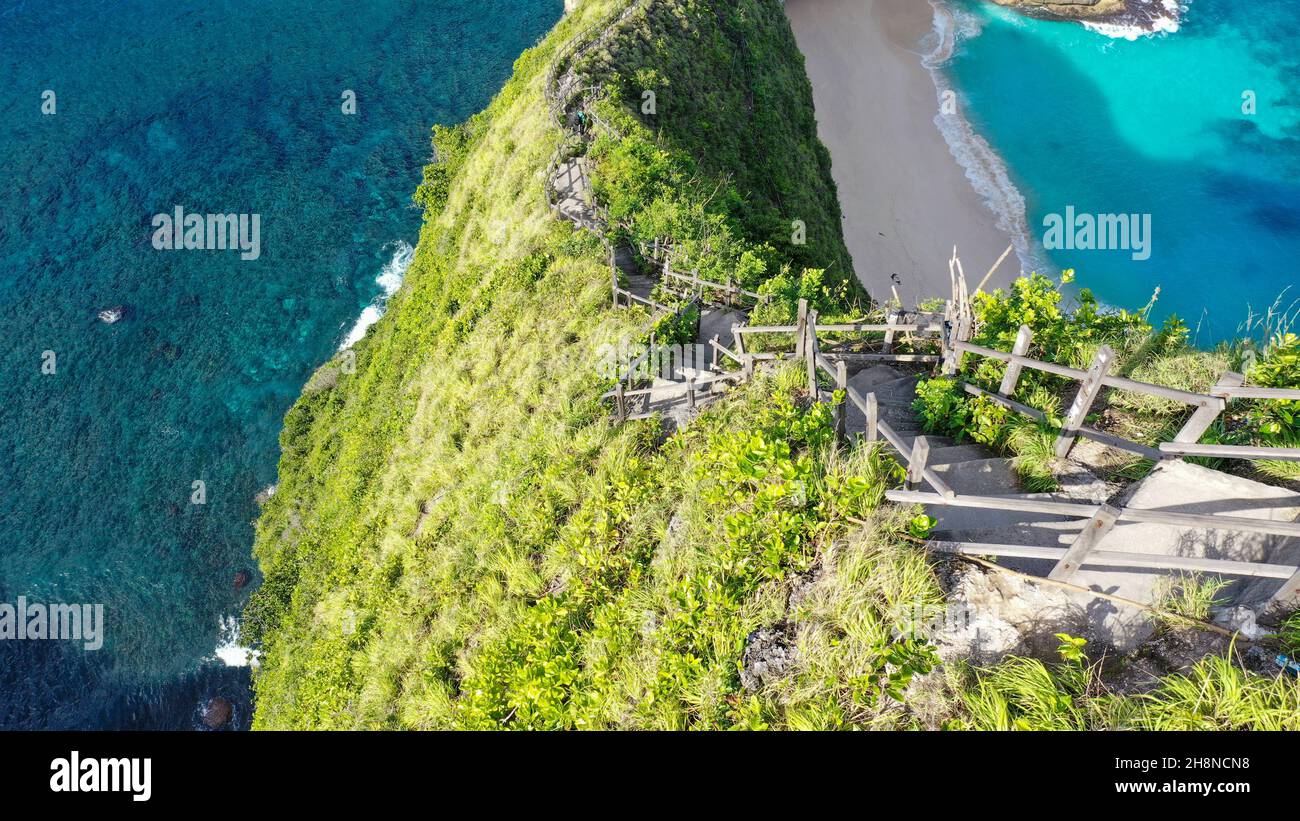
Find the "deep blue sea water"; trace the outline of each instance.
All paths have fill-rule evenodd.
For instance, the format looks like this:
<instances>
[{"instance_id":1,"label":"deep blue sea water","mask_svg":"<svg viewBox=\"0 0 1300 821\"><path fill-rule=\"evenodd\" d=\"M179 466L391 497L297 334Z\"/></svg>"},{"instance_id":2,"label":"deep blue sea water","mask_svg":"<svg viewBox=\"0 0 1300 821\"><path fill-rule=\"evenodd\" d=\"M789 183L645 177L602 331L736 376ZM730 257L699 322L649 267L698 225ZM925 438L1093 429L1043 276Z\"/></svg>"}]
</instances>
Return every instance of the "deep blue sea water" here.
<instances>
[{"instance_id":1,"label":"deep blue sea water","mask_svg":"<svg viewBox=\"0 0 1300 821\"><path fill-rule=\"evenodd\" d=\"M428 157L430 125L460 120L482 107L508 75L514 58L559 19L562 0L207 0L6 0L0 8L0 360L6 393L0 415L0 601L104 603L107 623L105 649L89 652L69 642L0 641L0 727L197 727L200 705L212 694L233 700L238 728L249 720L248 668L225 664L214 651L235 644L228 623L258 579L250 553L256 494L275 480L280 422L311 370L337 350L366 307L394 283L421 219L408 203ZM243 261L235 251L158 251L151 245L152 217L180 205L191 212L260 214L261 256ZM97 320L97 310L126 305L126 319L111 325ZM356 115L342 113L344 90L356 92ZM45 91L54 91L55 114L42 113ZM192 503L196 480L205 483L205 504ZM233 583L240 570L254 575L242 592ZM42 372L52 351L55 373Z\"/></svg>"},{"instance_id":2,"label":"deep blue sea water","mask_svg":"<svg viewBox=\"0 0 1300 821\"><path fill-rule=\"evenodd\" d=\"M967 120L1005 160L1011 178L1024 198L1035 254L1044 269L1075 268L1080 286L1089 287L1106 303L1133 308L1145 305L1157 286L1163 287L1154 316L1175 312L1199 330L1198 342L1209 343L1235 334L1250 312L1265 312L1290 285L1281 303L1290 306L1300 295L1300 54L1300 20L1294 0L1191 0L1177 32L1128 41L1105 36L1076 24L1031 20L983 2L959 0L957 6L968 11L967 34L945 71L957 87ZM1044 219L1050 214L1064 215L1067 205L1089 214L1150 214L1150 259L1138 260L1127 250L1044 250ZM1247 93L1253 94L1254 112L1247 111Z\"/></svg>"}]
</instances>

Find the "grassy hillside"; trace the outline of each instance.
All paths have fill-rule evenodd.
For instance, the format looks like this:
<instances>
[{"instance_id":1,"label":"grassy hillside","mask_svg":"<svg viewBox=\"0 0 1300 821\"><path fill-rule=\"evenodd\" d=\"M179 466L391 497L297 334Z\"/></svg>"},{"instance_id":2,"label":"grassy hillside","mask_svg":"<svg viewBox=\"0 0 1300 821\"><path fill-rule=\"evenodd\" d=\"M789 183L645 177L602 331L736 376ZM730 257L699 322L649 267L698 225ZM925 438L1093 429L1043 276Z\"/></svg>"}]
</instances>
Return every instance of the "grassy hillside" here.
<instances>
[{"instance_id":1,"label":"grassy hillside","mask_svg":"<svg viewBox=\"0 0 1300 821\"><path fill-rule=\"evenodd\" d=\"M832 315L862 297L835 279L845 259L823 148L816 141L803 66L776 0L654 0L636 3L616 28L607 24L627 0L586 0L541 43L518 59L514 75L484 113L434 135L438 155L417 195L427 217L405 285L363 342L318 371L284 421L279 486L258 520L257 555L266 578L245 611L244 632L264 653L255 680L258 728L741 728L1116 726L1296 726L1297 689L1287 683L1253 678L1227 663L1170 680L1167 691L1132 699L1105 696L1085 662L1067 654L1058 665L1018 659L988 672L941 666L908 626L941 598L935 575L916 542L926 535L927 520L881 500L901 479L900 467L873 447L836 448L827 406L810 402L798 369L765 373L665 442L653 421L614 426L598 398L606 388L601 347L638 338L650 317L610 307L607 250L596 237L553 219L542 194L549 160L566 140L543 99L548 68L570 41L589 30L608 34L579 60L588 81L607 79L591 103L620 133L599 135L589 148L597 192L619 222L614 237L668 236L703 266L718 266L775 295L773 312L806 295ZM632 108L647 84L661 89L658 121ZM780 223L806 219L809 245L792 245Z\"/></svg>"},{"instance_id":2,"label":"grassy hillside","mask_svg":"<svg viewBox=\"0 0 1300 821\"><path fill-rule=\"evenodd\" d=\"M736 221L747 239L776 248L796 268L826 269L832 281L853 280L851 260L841 237L841 214L827 150L818 139L811 87L781 3L743 0L736 2L653 2L639 4L600 45L584 55L578 66L584 75L595 79L627 111L635 113L661 146L682 152L685 176L709 191L707 196ZM807 225L804 245L791 242L795 219Z\"/></svg>"},{"instance_id":3,"label":"grassy hillside","mask_svg":"<svg viewBox=\"0 0 1300 821\"><path fill-rule=\"evenodd\" d=\"M620 556L646 550L667 524L667 497L651 509L625 512L639 523L635 535L617 533L615 514L645 472L651 437L646 428L614 429L597 398L608 386L598 369L600 346L634 337L648 317L610 308L605 250L595 238L554 220L541 197L547 161L563 139L542 98L546 69L564 43L626 5L622 0L587 0L537 47L520 56L513 76L487 110L461 127L437 130L439 163L429 169L419 195L428 216L404 287L394 296L385 317L356 348L354 369L343 356L321 369L285 419L278 490L259 519L256 551L266 579L246 610L245 633L264 650L256 682L258 727L447 726L460 720L466 685L550 594L590 572L596 555ZM739 4L764 13L736 23L730 35L779 40L785 50L764 55L785 76L802 69L776 2ZM831 191L828 176L808 174L794 196L813 201ZM654 3L679 8L700 20L715 3ZM822 151L804 121L797 148L808 155ZM740 244L750 241L743 224L722 213L721 222ZM748 115L724 109L715 113L740 123ZM734 80L719 73L718 95ZM786 265L794 260L777 250L771 259ZM740 48L734 44L717 58L724 62ZM659 146L681 160L680 148ZM843 247L838 235L823 246Z\"/></svg>"}]
</instances>

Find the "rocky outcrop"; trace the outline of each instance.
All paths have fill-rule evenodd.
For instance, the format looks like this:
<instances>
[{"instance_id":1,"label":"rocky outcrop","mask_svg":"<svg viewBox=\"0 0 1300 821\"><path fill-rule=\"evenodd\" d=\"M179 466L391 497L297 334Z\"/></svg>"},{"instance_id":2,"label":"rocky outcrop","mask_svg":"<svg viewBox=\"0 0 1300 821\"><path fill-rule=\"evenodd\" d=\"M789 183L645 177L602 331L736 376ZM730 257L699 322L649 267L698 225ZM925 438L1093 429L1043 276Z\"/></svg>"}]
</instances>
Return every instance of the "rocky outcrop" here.
<instances>
[{"instance_id":1,"label":"rocky outcrop","mask_svg":"<svg viewBox=\"0 0 1300 821\"><path fill-rule=\"evenodd\" d=\"M1108 29L1113 29L1120 33L1127 31L1140 33L1144 32L1167 31L1176 29L1179 16L1179 4L1174 0L993 0L998 4L1016 9L1030 16L1046 19L1084 22Z\"/></svg>"},{"instance_id":2,"label":"rocky outcrop","mask_svg":"<svg viewBox=\"0 0 1300 821\"><path fill-rule=\"evenodd\" d=\"M219 729L229 724L233 716L233 705L229 700L223 697L217 696L210 699L203 708L202 723L212 729Z\"/></svg>"}]
</instances>

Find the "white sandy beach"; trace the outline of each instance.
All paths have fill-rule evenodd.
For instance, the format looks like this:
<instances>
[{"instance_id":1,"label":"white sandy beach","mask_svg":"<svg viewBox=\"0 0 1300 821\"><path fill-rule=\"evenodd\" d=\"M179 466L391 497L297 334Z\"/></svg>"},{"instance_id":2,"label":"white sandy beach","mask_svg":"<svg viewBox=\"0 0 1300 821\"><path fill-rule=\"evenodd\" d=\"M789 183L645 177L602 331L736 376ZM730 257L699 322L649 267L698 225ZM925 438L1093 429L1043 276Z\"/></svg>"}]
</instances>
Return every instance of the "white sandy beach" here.
<instances>
[{"instance_id":1,"label":"white sandy beach","mask_svg":"<svg viewBox=\"0 0 1300 821\"><path fill-rule=\"evenodd\" d=\"M1009 235L997 227L997 217L976 192L933 121L940 108L935 83L922 63L921 39L933 30L933 9L926 0L786 0L786 9L812 83L820 136L829 149L844 216L844 233L859 278L875 299L889 298L892 274L897 274L900 294L906 304L949 294L948 258L955 243L972 291L1011 241ZM1020 263L1013 251L988 283L988 290L1009 283L1019 273Z\"/></svg>"}]
</instances>

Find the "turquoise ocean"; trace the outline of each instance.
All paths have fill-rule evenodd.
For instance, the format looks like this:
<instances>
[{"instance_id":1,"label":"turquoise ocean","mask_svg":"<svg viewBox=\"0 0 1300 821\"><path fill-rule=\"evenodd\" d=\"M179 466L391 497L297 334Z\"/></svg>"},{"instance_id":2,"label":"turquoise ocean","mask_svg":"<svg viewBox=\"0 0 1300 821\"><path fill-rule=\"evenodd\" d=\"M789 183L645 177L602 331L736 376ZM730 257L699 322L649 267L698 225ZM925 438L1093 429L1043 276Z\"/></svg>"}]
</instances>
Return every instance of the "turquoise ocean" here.
<instances>
[{"instance_id":1,"label":"turquoise ocean","mask_svg":"<svg viewBox=\"0 0 1300 821\"><path fill-rule=\"evenodd\" d=\"M0 728L195 727L205 699L220 695L234 702L235 727L246 727L250 716L249 675L234 619L258 579L251 551L257 494L275 481L280 421L311 372L382 308L382 297L399 284L421 221L410 200L428 156L431 125L458 121L483 107L508 76L514 59L560 18L563 0L6 0L0 4L0 168L0 359L6 395L0 409L0 602L100 603L106 611L105 646L93 652L74 642L0 640ZM180 206L188 212L260 214L260 256L253 261L223 250L158 251L151 245L152 217ZM121 305L125 318L108 325L96 313ZM356 114L342 111L351 90Z\"/></svg>"},{"instance_id":2,"label":"turquoise ocean","mask_svg":"<svg viewBox=\"0 0 1300 821\"><path fill-rule=\"evenodd\" d=\"M1134 309L1146 305L1157 287L1162 289L1151 314L1158 320L1174 312L1188 322L1204 345L1241 333L1249 316L1294 306L1300 292L1300 60L1300 21L1293 0L1193 0L1184 6L1176 31L1144 36L1122 31L1100 32L1075 23L1032 20L986 2L944 0L957 13L955 53L937 70L956 92L960 110L974 131L951 138L959 157L978 156L984 146L999 160L968 163L968 173L1002 217L1024 240L1020 253L1027 268L1054 274L1065 267L1077 270L1077 287L1088 287L1105 303ZM1076 213L1150 215L1149 259L1134 259L1133 249L1091 250L1044 249L1045 217Z\"/></svg>"}]
</instances>

